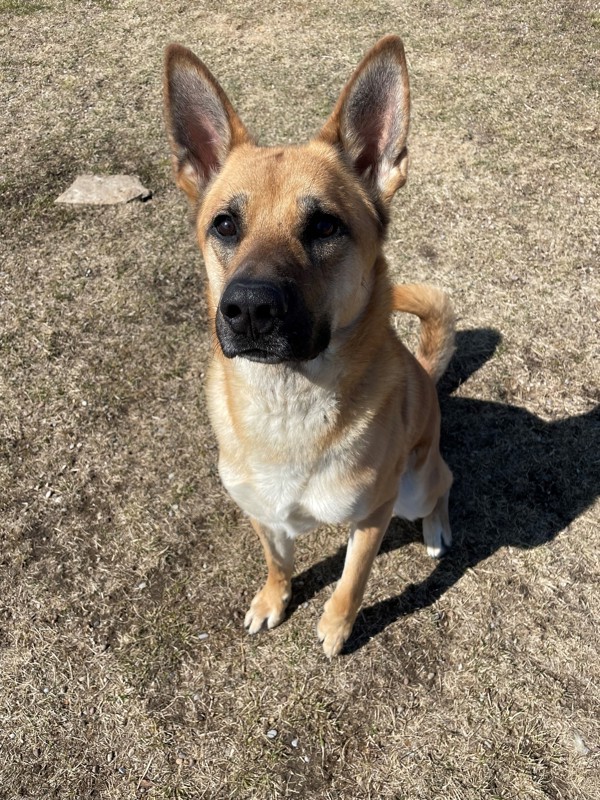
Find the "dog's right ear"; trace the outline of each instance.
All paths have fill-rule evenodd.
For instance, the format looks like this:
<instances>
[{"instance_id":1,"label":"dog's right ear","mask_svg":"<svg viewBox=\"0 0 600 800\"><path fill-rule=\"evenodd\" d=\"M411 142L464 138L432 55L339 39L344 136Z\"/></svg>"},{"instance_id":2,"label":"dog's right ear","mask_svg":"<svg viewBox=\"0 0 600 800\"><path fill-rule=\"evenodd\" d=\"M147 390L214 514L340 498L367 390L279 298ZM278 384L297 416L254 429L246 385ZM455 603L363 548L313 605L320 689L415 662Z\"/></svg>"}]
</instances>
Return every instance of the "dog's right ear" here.
<instances>
[{"instance_id":1,"label":"dog's right ear","mask_svg":"<svg viewBox=\"0 0 600 800\"><path fill-rule=\"evenodd\" d=\"M222 88L201 61L189 49L177 44L170 44L166 50L164 85L165 117L173 156L176 184L185 191L191 203L196 203L202 196L209 181L221 168L230 151L237 145L251 140L244 126Z\"/></svg>"}]
</instances>

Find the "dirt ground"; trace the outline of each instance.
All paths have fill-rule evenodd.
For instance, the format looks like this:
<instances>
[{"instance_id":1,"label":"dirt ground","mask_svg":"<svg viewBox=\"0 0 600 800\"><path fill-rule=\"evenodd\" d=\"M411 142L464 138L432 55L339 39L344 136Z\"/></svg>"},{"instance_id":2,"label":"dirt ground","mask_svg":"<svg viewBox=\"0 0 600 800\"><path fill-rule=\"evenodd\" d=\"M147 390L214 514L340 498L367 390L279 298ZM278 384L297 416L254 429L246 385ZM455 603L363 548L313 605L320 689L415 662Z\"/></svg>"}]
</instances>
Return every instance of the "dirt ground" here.
<instances>
[{"instance_id":1,"label":"dirt ground","mask_svg":"<svg viewBox=\"0 0 600 800\"><path fill-rule=\"evenodd\" d=\"M595 2L310 2L72 2L0 0L0 798L276 798L438 800L589 800L600 797L599 523L600 445L600 198L600 13ZM264 574L263 556L249 524L220 487L202 385L210 351L201 265L184 199L173 186L161 111L162 48L173 39L194 48L220 79L249 127L264 144L302 140L317 130L364 50L389 31L404 37L413 84L410 180L395 202L387 252L397 279L429 281L450 292L459 317L458 353L441 385L444 452L456 476L450 508L456 546L440 563L427 558L417 526L394 520L376 561L354 634L341 657L329 664L316 640L316 622L343 564L346 531L324 528L300 541L292 607L279 629L250 638L242 628L243 615ZM78 173L136 173L154 194L150 201L109 208L63 208L53 202ZM399 319L399 331L412 342L414 328Z\"/></svg>"}]
</instances>

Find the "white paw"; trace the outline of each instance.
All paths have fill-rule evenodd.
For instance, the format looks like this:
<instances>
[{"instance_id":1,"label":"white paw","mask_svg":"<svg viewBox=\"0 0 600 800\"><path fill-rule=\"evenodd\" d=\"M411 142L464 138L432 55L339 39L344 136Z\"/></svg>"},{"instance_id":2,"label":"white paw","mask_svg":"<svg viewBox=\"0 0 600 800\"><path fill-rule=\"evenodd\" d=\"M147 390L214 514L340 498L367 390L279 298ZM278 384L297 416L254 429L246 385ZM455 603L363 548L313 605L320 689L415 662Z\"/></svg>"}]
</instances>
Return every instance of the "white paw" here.
<instances>
[{"instance_id":1,"label":"white paw","mask_svg":"<svg viewBox=\"0 0 600 800\"><path fill-rule=\"evenodd\" d=\"M438 546L427 545L427 552L430 557L435 558L439 558L443 556L447 552L447 548L442 544Z\"/></svg>"},{"instance_id":2,"label":"white paw","mask_svg":"<svg viewBox=\"0 0 600 800\"><path fill-rule=\"evenodd\" d=\"M423 524L423 535L427 550L428 555L433 558L439 558L446 554L451 544L452 539L450 529L445 530L441 523L433 524L425 518Z\"/></svg>"}]
</instances>

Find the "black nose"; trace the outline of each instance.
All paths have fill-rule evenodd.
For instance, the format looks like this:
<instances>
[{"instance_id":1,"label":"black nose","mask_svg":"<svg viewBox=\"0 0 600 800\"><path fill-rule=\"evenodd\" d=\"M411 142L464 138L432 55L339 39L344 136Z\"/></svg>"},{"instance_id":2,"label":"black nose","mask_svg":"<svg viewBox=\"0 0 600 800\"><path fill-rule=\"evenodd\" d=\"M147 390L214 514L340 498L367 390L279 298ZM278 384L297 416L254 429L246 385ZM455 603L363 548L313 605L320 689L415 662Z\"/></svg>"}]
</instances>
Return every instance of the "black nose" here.
<instances>
[{"instance_id":1,"label":"black nose","mask_svg":"<svg viewBox=\"0 0 600 800\"><path fill-rule=\"evenodd\" d=\"M234 333L244 335L253 339L258 340L272 331L277 321L283 319L287 311L287 304L283 289L276 284L264 281L238 279L231 282L226 288L220 300L219 309L224 318Z\"/></svg>"}]
</instances>

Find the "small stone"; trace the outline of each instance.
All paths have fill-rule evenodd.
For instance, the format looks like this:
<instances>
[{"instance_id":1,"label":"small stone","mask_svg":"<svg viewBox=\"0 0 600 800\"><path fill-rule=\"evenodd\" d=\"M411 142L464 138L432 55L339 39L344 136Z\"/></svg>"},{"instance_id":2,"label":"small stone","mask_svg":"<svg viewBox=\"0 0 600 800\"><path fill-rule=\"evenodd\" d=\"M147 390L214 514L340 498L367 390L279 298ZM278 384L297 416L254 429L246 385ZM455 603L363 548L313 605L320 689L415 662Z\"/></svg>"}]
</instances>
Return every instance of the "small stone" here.
<instances>
[{"instance_id":1,"label":"small stone","mask_svg":"<svg viewBox=\"0 0 600 800\"><path fill-rule=\"evenodd\" d=\"M588 755L590 751L588 747L582 737L579 733L575 732L573 735L573 741L576 752L581 755Z\"/></svg>"},{"instance_id":2,"label":"small stone","mask_svg":"<svg viewBox=\"0 0 600 800\"><path fill-rule=\"evenodd\" d=\"M268 739L273 739L277 737L277 730L273 729L269 729L271 730L268 730L266 735Z\"/></svg>"},{"instance_id":3,"label":"small stone","mask_svg":"<svg viewBox=\"0 0 600 800\"><path fill-rule=\"evenodd\" d=\"M110 751L107 755L107 763L110 763L115 759L116 755L115 751Z\"/></svg>"},{"instance_id":4,"label":"small stone","mask_svg":"<svg viewBox=\"0 0 600 800\"><path fill-rule=\"evenodd\" d=\"M208 638L210 634L206 633L201 633L198 635L198 639L200 640L204 640Z\"/></svg>"},{"instance_id":5,"label":"small stone","mask_svg":"<svg viewBox=\"0 0 600 800\"><path fill-rule=\"evenodd\" d=\"M294 738L291 742L291 746L297 749L299 741L298 738Z\"/></svg>"},{"instance_id":6,"label":"small stone","mask_svg":"<svg viewBox=\"0 0 600 800\"><path fill-rule=\"evenodd\" d=\"M61 204L92 205L108 205L125 203L135 200L147 200L152 196L151 192L143 186L137 176L123 175L102 175L84 174L77 177L70 187L54 201Z\"/></svg>"}]
</instances>

